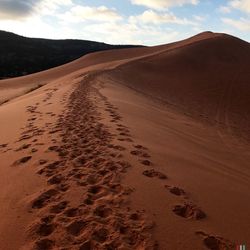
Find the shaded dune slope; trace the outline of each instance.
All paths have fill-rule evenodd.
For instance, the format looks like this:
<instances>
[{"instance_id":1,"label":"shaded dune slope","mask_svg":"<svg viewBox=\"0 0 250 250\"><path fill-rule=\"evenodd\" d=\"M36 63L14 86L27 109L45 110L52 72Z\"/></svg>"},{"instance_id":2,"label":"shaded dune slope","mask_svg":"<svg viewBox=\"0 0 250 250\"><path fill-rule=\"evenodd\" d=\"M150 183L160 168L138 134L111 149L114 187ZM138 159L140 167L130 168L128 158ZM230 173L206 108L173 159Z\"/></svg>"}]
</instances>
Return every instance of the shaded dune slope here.
<instances>
[{"instance_id":1,"label":"shaded dune slope","mask_svg":"<svg viewBox=\"0 0 250 250\"><path fill-rule=\"evenodd\" d=\"M232 129L233 127L234 133L249 136L250 121L248 117L250 100L249 84L250 74L249 68L250 58L250 47L249 43L228 35L220 34L216 34L208 32L175 44L166 48L166 50L160 53L122 65L112 72L112 77L132 88L165 102L172 104L189 114L199 118L205 119L211 123Z\"/></svg>"}]
</instances>

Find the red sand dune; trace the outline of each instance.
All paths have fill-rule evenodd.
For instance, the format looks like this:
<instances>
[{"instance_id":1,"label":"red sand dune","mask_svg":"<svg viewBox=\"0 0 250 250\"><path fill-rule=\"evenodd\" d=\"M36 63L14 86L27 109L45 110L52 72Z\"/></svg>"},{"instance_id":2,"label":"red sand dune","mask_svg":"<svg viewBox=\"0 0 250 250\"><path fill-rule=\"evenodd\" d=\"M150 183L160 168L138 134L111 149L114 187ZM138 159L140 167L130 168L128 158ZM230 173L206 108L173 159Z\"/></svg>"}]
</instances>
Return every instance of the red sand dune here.
<instances>
[{"instance_id":1,"label":"red sand dune","mask_svg":"<svg viewBox=\"0 0 250 250\"><path fill-rule=\"evenodd\" d=\"M208 35L205 40L197 41L190 43L183 42L178 44L178 47L170 48L159 54L150 56L144 59L140 59L120 66L112 73L128 86L153 97L173 105L197 117L206 119L212 123L220 123L233 128L239 128L235 132L246 136L250 135L250 125L249 112L250 98L249 85L250 73L249 69L250 57L250 48L249 43L228 35Z\"/></svg>"},{"instance_id":2,"label":"red sand dune","mask_svg":"<svg viewBox=\"0 0 250 250\"><path fill-rule=\"evenodd\" d=\"M28 76L0 81L0 102L8 101L0 106L0 154L1 158L0 175L1 188L0 193L0 249L10 250L17 249L154 249L189 250L216 249L221 250L236 249L236 245L244 244L249 245L250 199L249 92L250 44L228 35L205 32L194 37L171 44L154 47L106 51L90 54L66 65Z\"/></svg>"}]
</instances>

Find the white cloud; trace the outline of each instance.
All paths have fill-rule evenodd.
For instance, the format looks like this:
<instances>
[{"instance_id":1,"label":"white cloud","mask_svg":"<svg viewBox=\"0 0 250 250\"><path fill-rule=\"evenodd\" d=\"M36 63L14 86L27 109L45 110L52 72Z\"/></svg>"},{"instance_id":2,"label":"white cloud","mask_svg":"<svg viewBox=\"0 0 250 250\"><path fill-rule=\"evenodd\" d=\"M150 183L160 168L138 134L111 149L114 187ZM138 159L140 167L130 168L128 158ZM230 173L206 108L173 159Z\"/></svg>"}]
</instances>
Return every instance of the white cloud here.
<instances>
[{"instance_id":1,"label":"white cloud","mask_svg":"<svg viewBox=\"0 0 250 250\"><path fill-rule=\"evenodd\" d=\"M176 40L179 34L178 32L164 28L146 25L142 26L138 26L137 24L131 23L127 23L121 22L123 23L106 23L102 24L98 23L85 26L81 32L85 35L86 38L91 40L92 37L98 37L99 40L107 43L116 44L139 44L156 45L168 43Z\"/></svg>"},{"instance_id":2,"label":"white cloud","mask_svg":"<svg viewBox=\"0 0 250 250\"><path fill-rule=\"evenodd\" d=\"M224 14L232 13L231 12L231 8L228 6L220 6L218 9L218 11Z\"/></svg>"},{"instance_id":3,"label":"white cloud","mask_svg":"<svg viewBox=\"0 0 250 250\"><path fill-rule=\"evenodd\" d=\"M159 16L154 12L148 12L142 17L145 21L139 21L140 17L133 17L139 19L131 22L130 18L126 19L121 16L115 9L109 8L102 6L97 7L83 6L73 4L71 0L44 0L37 5L35 11L22 20L4 20L0 22L0 29L11 31L18 34L30 37L38 37L59 39L70 38L101 41L112 44L141 44L154 45L163 44L175 41L179 36L178 32L161 25L152 25L154 24L169 23L167 22L178 23L184 23L187 21L176 18L173 14L169 13ZM156 18L153 23L148 21L152 17ZM51 16L52 20L45 19L44 16ZM63 14L63 12L66 6L69 10ZM78 24L84 22L83 26Z\"/></svg>"},{"instance_id":4,"label":"white cloud","mask_svg":"<svg viewBox=\"0 0 250 250\"><path fill-rule=\"evenodd\" d=\"M207 16L205 16L193 15L193 17L196 21L200 22L204 22L207 18Z\"/></svg>"},{"instance_id":5,"label":"white cloud","mask_svg":"<svg viewBox=\"0 0 250 250\"><path fill-rule=\"evenodd\" d=\"M43 0L37 5L35 9L35 13L33 14L41 16L46 15L50 15L57 14L57 11L61 8L66 7L70 8L69 7L73 6L73 4L72 0Z\"/></svg>"},{"instance_id":6,"label":"white cloud","mask_svg":"<svg viewBox=\"0 0 250 250\"><path fill-rule=\"evenodd\" d=\"M248 0L232 0L234 1L230 1L229 5L230 3L230 7L231 6L234 8L238 9L244 12L250 13L250 1Z\"/></svg>"},{"instance_id":7,"label":"white cloud","mask_svg":"<svg viewBox=\"0 0 250 250\"><path fill-rule=\"evenodd\" d=\"M92 21L111 22L117 21L122 19L122 16L117 13L115 9L110 9L104 6L97 7L81 6L77 5L73 7L69 11L64 14L58 15L60 19L61 19L70 23L71 22L82 22L88 20Z\"/></svg>"},{"instance_id":8,"label":"white cloud","mask_svg":"<svg viewBox=\"0 0 250 250\"><path fill-rule=\"evenodd\" d=\"M169 12L165 13L158 13L152 10L146 10L140 15L135 16L131 16L129 17L129 21L132 23L154 24L162 24L169 23L185 25L196 25L198 24L194 22L186 19L186 18L181 19L181 18L176 17L173 13Z\"/></svg>"},{"instance_id":9,"label":"white cloud","mask_svg":"<svg viewBox=\"0 0 250 250\"><path fill-rule=\"evenodd\" d=\"M128 23L123 21L119 22L99 22L95 23L91 22L81 26L81 28L76 29L69 25L63 25L56 27L46 24L38 18L31 18L31 17L24 21L6 21L0 23L0 29L6 29L8 26L8 30L18 34L30 37L38 37L60 39L80 39L104 42L111 44L136 44L155 45L164 44L175 41L179 38L179 33L170 29L147 25L140 26L136 24Z\"/></svg>"},{"instance_id":10,"label":"white cloud","mask_svg":"<svg viewBox=\"0 0 250 250\"><path fill-rule=\"evenodd\" d=\"M53 37L54 38L58 38L59 32L57 29L50 25L42 21L40 17L34 17L30 16L32 17L28 17L24 20L4 20L0 22L0 30L8 30L8 31L16 33L23 36L30 37L49 38Z\"/></svg>"},{"instance_id":11,"label":"white cloud","mask_svg":"<svg viewBox=\"0 0 250 250\"><path fill-rule=\"evenodd\" d=\"M249 19L241 18L237 20L228 18L222 18L222 21L226 24L231 26L241 31L250 31L250 21Z\"/></svg>"},{"instance_id":12,"label":"white cloud","mask_svg":"<svg viewBox=\"0 0 250 250\"><path fill-rule=\"evenodd\" d=\"M160 10L166 9L175 6L182 6L185 4L191 4L195 5L199 3L199 0L131 0L131 3L137 5L141 5L146 7L155 9Z\"/></svg>"}]
</instances>

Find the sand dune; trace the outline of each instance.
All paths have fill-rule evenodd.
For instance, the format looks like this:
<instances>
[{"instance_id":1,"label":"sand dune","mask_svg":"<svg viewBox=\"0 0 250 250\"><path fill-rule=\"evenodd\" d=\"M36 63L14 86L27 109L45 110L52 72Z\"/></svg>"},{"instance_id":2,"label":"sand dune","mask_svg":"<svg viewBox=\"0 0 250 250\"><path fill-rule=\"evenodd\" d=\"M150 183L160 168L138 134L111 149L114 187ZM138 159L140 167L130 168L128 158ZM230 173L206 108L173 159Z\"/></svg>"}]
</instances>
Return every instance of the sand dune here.
<instances>
[{"instance_id":1,"label":"sand dune","mask_svg":"<svg viewBox=\"0 0 250 250\"><path fill-rule=\"evenodd\" d=\"M249 43L227 35L214 35L207 39L197 42L180 44L176 47L168 49L162 53L119 66L112 75L123 81L126 85L160 100L164 101L177 107L196 117L208 120L212 123L224 124L228 127L239 130L233 131L238 134L250 135L249 131L250 125L248 117L249 111L249 85L250 73L249 69L250 51Z\"/></svg>"},{"instance_id":2,"label":"sand dune","mask_svg":"<svg viewBox=\"0 0 250 250\"><path fill-rule=\"evenodd\" d=\"M173 43L173 44L151 47L145 48L147 47L124 49L117 49L89 54L79 59L67 64L51 69L33 74L27 76L9 79L0 81L0 88L1 92L0 97L0 103L2 103L10 100L24 94L52 81L53 80L68 75L84 68L86 72L89 67L93 66L101 65L106 63L110 63L116 61L123 61L123 63L131 60L132 58L137 59L145 56L154 54L179 45L179 43ZM183 42L187 43L197 41L201 39L205 39L211 36L211 33L207 33L194 37ZM91 67L89 70L93 70Z\"/></svg>"},{"instance_id":3,"label":"sand dune","mask_svg":"<svg viewBox=\"0 0 250 250\"><path fill-rule=\"evenodd\" d=\"M173 250L236 249L236 245L243 244L249 245L250 197L249 140L249 71L250 47L248 43L227 35L205 32L194 37L174 43L155 47L117 50L93 53L63 66L28 76L0 81L0 98L2 102L10 100L0 106L0 153L1 157L0 178L0 212L2 216L0 227L0 249L19 249L169 249Z\"/></svg>"},{"instance_id":4,"label":"sand dune","mask_svg":"<svg viewBox=\"0 0 250 250\"><path fill-rule=\"evenodd\" d=\"M85 71L89 70L93 70L90 66L95 66L116 61L130 59L134 57L142 56L145 54L152 53L159 50L156 48L145 48L141 48L123 49L119 49L107 51L98 52L87 55L81 58L67 64L51 69L26 76L15 78L8 79L0 81L0 88L1 92L0 97L0 103L5 102L17 97L33 90L41 86L61 77L66 76L79 70L85 69Z\"/></svg>"}]
</instances>

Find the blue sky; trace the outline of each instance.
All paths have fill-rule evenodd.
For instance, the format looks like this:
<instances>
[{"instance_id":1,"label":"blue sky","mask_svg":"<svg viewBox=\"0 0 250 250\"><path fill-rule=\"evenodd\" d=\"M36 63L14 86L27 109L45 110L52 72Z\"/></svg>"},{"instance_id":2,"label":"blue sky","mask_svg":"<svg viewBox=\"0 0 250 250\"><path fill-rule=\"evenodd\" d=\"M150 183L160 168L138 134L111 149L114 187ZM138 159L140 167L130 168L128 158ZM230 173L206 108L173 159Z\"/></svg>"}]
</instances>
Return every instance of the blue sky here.
<instances>
[{"instance_id":1,"label":"blue sky","mask_svg":"<svg viewBox=\"0 0 250 250\"><path fill-rule=\"evenodd\" d=\"M38 37L58 39L62 39L66 38L92 40L105 42L113 44L136 44L155 45L167 43L185 38L207 30L232 34L245 40L250 41L250 0L180 0L83 0L0 0L0 29L14 32L18 34L30 37Z\"/></svg>"}]
</instances>

